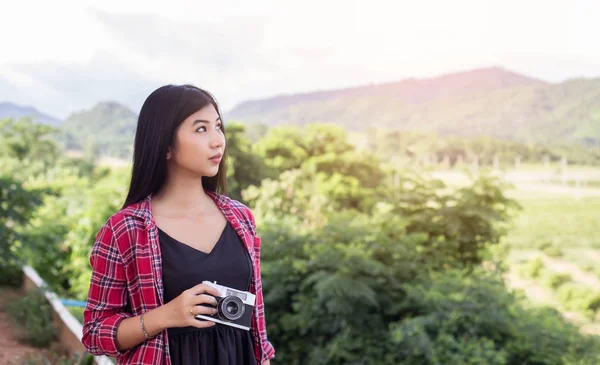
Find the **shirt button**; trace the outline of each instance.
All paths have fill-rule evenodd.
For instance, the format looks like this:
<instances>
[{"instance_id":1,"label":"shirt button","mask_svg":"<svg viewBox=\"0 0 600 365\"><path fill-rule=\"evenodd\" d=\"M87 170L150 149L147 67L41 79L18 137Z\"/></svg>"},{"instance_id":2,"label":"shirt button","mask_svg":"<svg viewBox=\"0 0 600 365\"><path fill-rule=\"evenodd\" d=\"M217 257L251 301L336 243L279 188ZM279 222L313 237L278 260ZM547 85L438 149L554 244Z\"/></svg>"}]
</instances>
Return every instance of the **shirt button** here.
<instances>
[{"instance_id":1,"label":"shirt button","mask_svg":"<svg viewBox=\"0 0 600 365\"><path fill-rule=\"evenodd\" d=\"M161 283L162 282L162 278L158 278L158 282Z\"/></svg>"},{"instance_id":2,"label":"shirt button","mask_svg":"<svg viewBox=\"0 0 600 365\"><path fill-rule=\"evenodd\" d=\"M151 223L150 220L146 220L145 223L148 227Z\"/></svg>"},{"instance_id":3,"label":"shirt button","mask_svg":"<svg viewBox=\"0 0 600 365\"><path fill-rule=\"evenodd\" d=\"M156 244L152 244L152 248L155 249L157 248L157 245Z\"/></svg>"}]
</instances>

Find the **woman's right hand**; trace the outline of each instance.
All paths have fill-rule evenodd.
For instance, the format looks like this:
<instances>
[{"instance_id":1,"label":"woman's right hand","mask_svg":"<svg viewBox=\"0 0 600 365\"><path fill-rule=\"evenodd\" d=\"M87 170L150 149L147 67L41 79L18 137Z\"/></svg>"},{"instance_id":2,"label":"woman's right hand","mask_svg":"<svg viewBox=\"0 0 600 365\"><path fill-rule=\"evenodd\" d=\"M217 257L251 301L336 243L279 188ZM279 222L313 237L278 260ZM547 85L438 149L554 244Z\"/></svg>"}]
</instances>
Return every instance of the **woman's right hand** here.
<instances>
[{"instance_id":1,"label":"woman's right hand","mask_svg":"<svg viewBox=\"0 0 600 365\"><path fill-rule=\"evenodd\" d=\"M194 317L197 314L212 315L217 312L216 307L217 303L215 297L220 295L218 290L206 284L199 284L183 292L164 306L168 328L177 327L186 327L191 326L199 328L204 328L214 326L215 322L204 320L199 320ZM209 304L210 307L199 304Z\"/></svg>"}]
</instances>

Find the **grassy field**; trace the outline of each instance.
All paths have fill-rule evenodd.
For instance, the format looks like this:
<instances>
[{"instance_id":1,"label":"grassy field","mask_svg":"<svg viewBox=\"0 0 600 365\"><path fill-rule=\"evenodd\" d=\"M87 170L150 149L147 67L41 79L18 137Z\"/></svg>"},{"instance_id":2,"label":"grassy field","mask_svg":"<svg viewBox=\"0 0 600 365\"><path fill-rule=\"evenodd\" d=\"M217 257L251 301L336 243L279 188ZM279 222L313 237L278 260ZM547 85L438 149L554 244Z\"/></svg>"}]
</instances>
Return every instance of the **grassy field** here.
<instances>
[{"instance_id":1,"label":"grassy field","mask_svg":"<svg viewBox=\"0 0 600 365\"><path fill-rule=\"evenodd\" d=\"M516 250L525 250L539 248L550 245L566 250L585 248L600 249L600 196L582 196L578 200L573 192L566 191L562 193L550 192L544 190L542 185L539 190L521 190L517 189L510 191L508 195L516 199L521 205L523 209L515 218L515 228L510 232L509 240L512 248Z\"/></svg>"},{"instance_id":2,"label":"grassy field","mask_svg":"<svg viewBox=\"0 0 600 365\"><path fill-rule=\"evenodd\" d=\"M493 172L515 187L507 191L507 195L519 202L522 208L514 217L511 229L502 242L510 248L506 261L509 270L506 277L509 286L522 292L534 305L547 305L558 309L564 316L580 326L582 332L600 334L600 168L583 166L569 166L566 175L562 176L560 166L530 165L521 165L518 170L510 169ZM468 179L464 173L455 170L451 171L436 171L433 175L449 183L461 185L467 183Z\"/></svg>"},{"instance_id":3,"label":"grassy field","mask_svg":"<svg viewBox=\"0 0 600 365\"><path fill-rule=\"evenodd\" d=\"M515 171L505 175L516 187L507 192L509 196L517 200L523 209L515 215L512 228L503 242L511 248L506 261L510 270L507 279L508 284L515 289L520 289L534 303L552 306L581 327L582 332L600 334L600 188L600 169L581 168L564 183L554 175L549 179L547 174L539 174L540 179L535 181L535 168L521 173L528 179L514 179ZM578 185L575 181L575 176L586 183Z\"/></svg>"}]
</instances>

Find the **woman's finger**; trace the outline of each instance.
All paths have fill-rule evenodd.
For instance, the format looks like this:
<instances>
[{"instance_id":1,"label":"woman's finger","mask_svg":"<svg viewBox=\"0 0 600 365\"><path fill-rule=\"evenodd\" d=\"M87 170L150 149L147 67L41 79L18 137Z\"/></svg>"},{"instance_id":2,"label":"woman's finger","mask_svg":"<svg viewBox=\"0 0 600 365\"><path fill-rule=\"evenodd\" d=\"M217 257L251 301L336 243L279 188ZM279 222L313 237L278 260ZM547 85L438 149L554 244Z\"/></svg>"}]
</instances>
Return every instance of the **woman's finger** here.
<instances>
[{"instance_id":1,"label":"woman's finger","mask_svg":"<svg viewBox=\"0 0 600 365\"><path fill-rule=\"evenodd\" d=\"M220 294L219 290L211 286L204 284L199 284L187 290L192 294L195 295L205 294L204 293L214 296L220 296Z\"/></svg>"},{"instance_id":2,"label":"woman's finger","mask_svg":"<svg viewBox=\"0 0 600 365\"><path fill-rule=\"evenodd\" d=\"M198 328L206 328L214 326L217 323L208 320L200 319L196 319L194 318L192 322L191 321L190 326Z\"/></svg>"},{"instance_id":3,"label":"woman's finger","mask_svg":"<svg viewBox=\"0 0 600 365\"><path fill-rule=\"evenodd\" d=\"M204 294L200 294L192 298L192 304L196 305L199 304L208 304L214 306L218 305L217 304L217 300L212 296Z\"/></svg>"},{"instance_id":4,"label":"woman's finger","mask_svg":"<svg viewBox=\"0 0 600 365\"><path fill-rule=\"evenodd\" d=\"M205 328L214 326L216 323L209 320L195 318L195 315L201 314L204 315L211 315L216 313L216 309L200 305L192 306L190 312L194 315L189 318L191 319L189 324L194 327L199 328Z\"/></svg>"},{"instance_id":5,"label":"woman's finger","mask_svg":"<svg viewBox=\"0 0 600 365\"><path fill-rule=\"evenodd\" d=\"M212 315L217 313L217 309L212 307L210 307L203 305L196 305L192 307L191 312L195 315L199 314L208 315Z\"/></svg>"}]
</instances>

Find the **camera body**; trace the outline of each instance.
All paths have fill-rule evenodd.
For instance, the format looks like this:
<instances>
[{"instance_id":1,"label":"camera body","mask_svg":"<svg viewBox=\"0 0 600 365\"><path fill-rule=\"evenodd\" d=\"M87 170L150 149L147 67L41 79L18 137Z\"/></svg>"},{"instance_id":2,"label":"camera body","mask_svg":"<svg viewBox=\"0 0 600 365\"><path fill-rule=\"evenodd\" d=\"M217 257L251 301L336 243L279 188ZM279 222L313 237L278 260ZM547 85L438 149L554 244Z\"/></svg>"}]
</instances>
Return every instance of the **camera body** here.
<instances>
[{"instance_id":1,"label":"camera body","mask_svg":"<svg viewBox=\"0 0 600 365\"><path fill-rule=\"evenodd\" d=\"M220 295L214 297L217 301L217 313L213 315L207 315L201 314L195 315L195 319L206 320L246 330L250 330L251 321L255 303L255 295L246 291L242 291L221 285L208 281L201 282L218 290Z\"/></svg>"}]
</instances>

